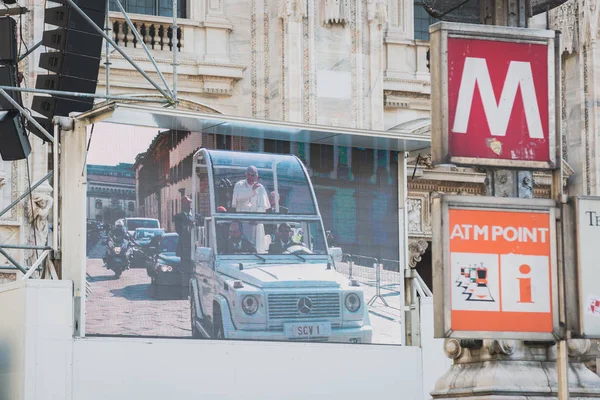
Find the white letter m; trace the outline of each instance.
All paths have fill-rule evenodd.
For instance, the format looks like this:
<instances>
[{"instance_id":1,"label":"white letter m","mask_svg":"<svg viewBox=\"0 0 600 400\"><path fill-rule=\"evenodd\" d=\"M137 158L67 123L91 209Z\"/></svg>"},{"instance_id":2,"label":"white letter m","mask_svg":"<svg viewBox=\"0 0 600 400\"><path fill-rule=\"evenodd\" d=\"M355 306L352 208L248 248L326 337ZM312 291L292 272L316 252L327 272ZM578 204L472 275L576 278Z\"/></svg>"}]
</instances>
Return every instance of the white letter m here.
<instances>
[{"instance_id":1,"label":"white letter m","mask_svg":"<svg viewBox=\"0 0 600 400\"><path fill-rule=\"evenodd\" d=\"M483 107L490 131L492 136L505 136L518 89L520 85L526 120L530 138L544 139L543 131L533 79L531 66L530 62L511 61L503 86L499 103L497 105L486 59L466 57L465 64L460 86L454 123L453 132L466 134L476 85L478 85Z\"/></svg>"}]
</instances>

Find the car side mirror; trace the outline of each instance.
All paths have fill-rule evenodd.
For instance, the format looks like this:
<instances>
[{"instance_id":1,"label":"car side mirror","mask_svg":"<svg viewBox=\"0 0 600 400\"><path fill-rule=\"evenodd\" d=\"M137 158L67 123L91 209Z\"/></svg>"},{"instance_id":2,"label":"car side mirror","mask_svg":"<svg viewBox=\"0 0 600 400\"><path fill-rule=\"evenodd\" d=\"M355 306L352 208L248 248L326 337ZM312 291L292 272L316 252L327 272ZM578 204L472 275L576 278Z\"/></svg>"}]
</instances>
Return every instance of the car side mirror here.
<instances>
[{"instance_id":1,"label":"car side mirror","mask_svg":"<svg viewBox=\"0 0 600 400\"><path fill-rule=\"evenodd\" d=\"M202 247L198 247L196 250L196 262L201 263L211 264L212 263L214 259L214 255L213 250L212 248Z\"/></svg>"}]
</instances>

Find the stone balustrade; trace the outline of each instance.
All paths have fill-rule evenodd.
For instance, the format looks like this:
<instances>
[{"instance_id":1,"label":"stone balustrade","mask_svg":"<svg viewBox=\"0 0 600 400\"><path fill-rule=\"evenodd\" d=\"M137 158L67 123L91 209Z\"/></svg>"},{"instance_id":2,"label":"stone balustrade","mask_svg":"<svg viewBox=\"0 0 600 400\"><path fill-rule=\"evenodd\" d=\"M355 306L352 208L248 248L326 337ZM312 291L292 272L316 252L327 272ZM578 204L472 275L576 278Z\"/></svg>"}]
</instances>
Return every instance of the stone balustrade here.
<instances>
[{"instance_id":1,"label":"stone balustrade","mask_svg":"<svg viewBox=\"0 0 600 400\"><path fill-rule=\"evenodd\" d=\"M169 17L162 17L146 15L142 16L131 14L130 17L135 28L146 45L149 49L157 51L172 52L173 46L173 38L172 19ZM137 39L121 13L115 12L110 12L110 20L111 38L120 46L128 48L143 48ZM185 35L187 30L193 29L192 23L186 24L186 20L179 19L177 33L177 47L180 52L185 52Z\"/></svg>"}]
</instances>

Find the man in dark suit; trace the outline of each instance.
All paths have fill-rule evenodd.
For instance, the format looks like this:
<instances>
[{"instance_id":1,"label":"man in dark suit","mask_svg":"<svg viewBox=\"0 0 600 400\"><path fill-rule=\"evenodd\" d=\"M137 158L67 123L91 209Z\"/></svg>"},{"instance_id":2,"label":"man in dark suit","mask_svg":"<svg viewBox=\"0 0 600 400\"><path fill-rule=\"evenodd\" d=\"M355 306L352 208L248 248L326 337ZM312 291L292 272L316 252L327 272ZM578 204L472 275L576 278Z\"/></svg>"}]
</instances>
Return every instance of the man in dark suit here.
<instances>
[{"instance_id":1,"label":"man in dark suit","mask_svg":"<svg viewBox=\"0 0 600 400\"><path fill-rule=\"evenodd\" d=\"M252 243L248 240L243 237L241 224L238 222L232 222L229 227L229 237L227 241L226 246L225 254L250 253L256 253L256 249Z\"/></svg>"},{"instance_id":2,"label":"man in dark suit","mask_svg":"<svg viewBox=\"0 0 600 400\"><path fill-rule=\"evenodd\" d=\"M175 230L179 236L175 255L180 257L181 283L181 292L182 298L187 298L189 290L189 282L193 268L193 262L191 258L192 250L192 232L195 225L195 221L191 211L191 205L192 201L189 196L181 197L181 212L174 217Z\"/></svg>"},{"instance_id":3,"label":"man in dark suit","mask_svg":"<svg viewBox=\"0 0 600 400\"><path fill-rule=\"evenodd\" d=\"M266 213L273 213L288 214L289 212L288 208L285 207L280 205L279 204L280 198L279 194L277 192L273 191L271 191L269 196L270 206L271 207L266 210ZM279 211L277 211L277 205L279 205L279 209Z\"/></svg>"},{"instance_id":4,"label":"man in dark suit","mask_svg":"<svg viewBox=\"0 0 600 400\"><path fill-rule=\"evenodd\" d=\"M290 225L287 223L283 223L279 225L277 233L277 237L275 242L271 243L269 247L269 254L280 254L286 251L290 247L296 245L300 245L300 243L294 242L292 239L293 232Z\"/></svg>"},{"instance_id":5,"label":"man in dark suit","mask_svg":"<svg viewBox=\"0 0 600 400\"><path fill-rule=\"evenodd\" d=\"M187 196L186 197L182 197L181 202L182 211L174 217L175 230L179 236L176 252L177 256L181 257L182 262L191 260L191 253L192 245L191 241L194 224L194 219L191 212L191 198Z\"/></svg>"}]
</instances>

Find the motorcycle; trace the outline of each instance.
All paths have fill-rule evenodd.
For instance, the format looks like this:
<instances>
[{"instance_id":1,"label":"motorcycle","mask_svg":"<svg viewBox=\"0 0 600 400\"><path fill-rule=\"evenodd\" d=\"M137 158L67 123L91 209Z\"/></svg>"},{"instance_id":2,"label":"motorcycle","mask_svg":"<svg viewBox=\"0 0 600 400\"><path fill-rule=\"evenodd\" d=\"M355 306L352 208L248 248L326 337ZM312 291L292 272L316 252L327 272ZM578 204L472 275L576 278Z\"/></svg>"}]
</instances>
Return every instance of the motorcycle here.
<instances>
[{"instance_id":1,"label":"motorcycle","mask_svg":"<svg viewBox=\"0 0 600 400\"><path fill-rule=\"evenodd\" d=\"M126 238L118 239L110 237L106 240L107 253L103 258L104 266L108 269L113 271L117 280L121 276L122 272L130 268L130 260L133 249L131 247L129 242Z\"/></svg>"}]
</instances>

